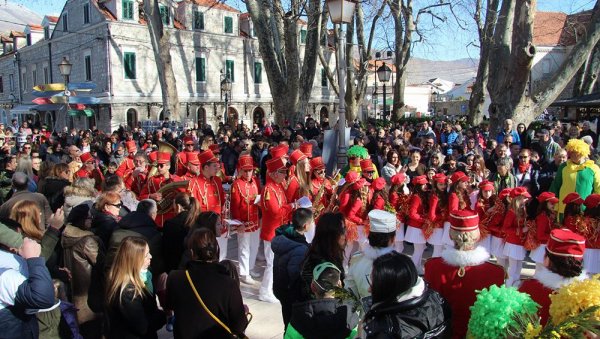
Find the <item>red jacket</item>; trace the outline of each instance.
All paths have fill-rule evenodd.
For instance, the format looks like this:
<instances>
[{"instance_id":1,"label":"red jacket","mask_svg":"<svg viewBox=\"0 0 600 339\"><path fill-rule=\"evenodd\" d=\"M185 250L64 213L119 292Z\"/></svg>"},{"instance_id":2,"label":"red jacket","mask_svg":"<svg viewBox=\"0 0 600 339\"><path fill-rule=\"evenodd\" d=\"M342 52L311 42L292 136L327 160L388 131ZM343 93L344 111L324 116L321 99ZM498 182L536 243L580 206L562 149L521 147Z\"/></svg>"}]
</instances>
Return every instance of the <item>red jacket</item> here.
<instances>
[{"instance_id":1,"label":"red jacket","mask_svg":"<svg viewBox=\"0 0 600 339\"><path fill-rule=\"evenodd\" d=\"M425 210L425 208L422 203L420 196L417 194L412 194L409 207L407 225L417 228L421 228L428 216L429 212Z\"/></svg>"},{"instance_id":2,"label":"red jacket","mask_svg":"<svg viewBox=\"0 0 600 339\"><path fill-rule=\"evenodd\" d=\"M180 177L172 175L167 179L163 176L158 174L153 176L148 179L146 184L140 193L139 200L148 199L150 194L157 193L161 187L173 182L181 181ZM162 228L165 221L172 218L176 216L174 207L170 207L166 212L162 214L158 214L155 220L158 226Z\"/></svg>"},{"instance_id":3,"label":"red jacket","mask_svg":"<svg viewBox=\"0 0 600 339\"><path fill-rule=\"evenodd\" d=\"M553 222L546 213L541 213L535 218L536 226L536 234L537 240L539 244L546 244L548 240L551 231L553 227Z\"/></svg>"},{"instance_id":4,"label":"red jacket","mask_svg":"<svg viewBox=\"0 0 600 339\"><path fill-rule=\"evenodd\" d=\"M259 208L258 204L254 204L256 197L260 192L258 181L253 177L251 181L247 181L241 178L234 179L231 189L231 198L230 202L231 218L248 224L244 231L248 232L252 232L258 229L259 223Z\"/></svg>"},{"instance_id":5,"label":"red jacket","mask_svg":"<svg viewBox=\"0 0 600 339\"><path fill-rule=\"evenodd\" d=\"M509 209L503 222L502 229L506 235L505 241L508 243L523 246L525 238L525 233L523 229L526 225L525 224L526 220L524 219L518 222L515 212L511 209Z\"/></svg>"},{"instance_id":6,"label":"red jacket","mask_svg":"<svg viewBox=\"0 0 600 339\"><path fill-rule=\"evenodd\" d=\"M116 175L124 178L127 174L135 169L135 165L133 161L133 155L129 155L128 157L124 159L122 163L120 164L115 173Z\"/></svg>"},{"instance_id":7,"label":"red jacket","mask_svg":"<svg viewBox=\"0 0 600 339\"><path fill-rule=\"evenodd\" d=\"M549 295L552 294L553 290L545 286L537 280L532 278L523 281L522 285L520 286L519 291L525 293L529 294L534 301L540 305L540 307L538 310L538 314L541 319L540 321L541 325L545 325L549 318L549 309L551 302Z\"/></svg>"},{"instance_id":8,"label":"red jacket","mask_svg":"<svg viewBox=\"0 0 600 339\"><path fill-rule=\"evenodd\" d=\"M429 206L430 206L428 218L430 220L433 222L436 228L443 228L444 222L449 220L448 212L447 208L442 208L439 197L435 194L431 194L429 200Z\"/></svg>"},{"instance_id":9,"label":"red jacket","mask_svg":"<svg viewBox=\"0 0 600 339\"><path fill-rule=\"evenodd\" d=\"M212 211L220 215L224 204L226 199L222 184L221 179L215 176L210 178L206 178L201 173L195 180L191 181L189 190L199 197L199 201L202 211Z\"/></svg>"},{"instance_id":10,"label":"red jacket","mask_svg":"<svg viewBox=\"0 0 600 339\"><path fill-rule=\"evenodd\" d=\"M268 178L266 184L263 190L260 203L260 207L262 211L262 226L260 234L261 240L270 241L275 237L275 229L282 225L286 224L291 220L292 204L288 202L283 187L279 184L275 183L272 179Z\"/></svg>"},{"instance_id":11,"label":"red jacket","mask_svg":"<svg viewBox=\"0 0 600 339\"><path fill-rule=\"evenodd\" d=\"M396 192L393 192L389 195L390 203L395 209L396 211L397 218L400 222L405 223L406 221L410 203L411 199L411 195L400 194Z\"/></svg>"},{"instance_id":12,"label":"red jacket","mask_svg":"<svg viewBox=\"0 0 600 339\"><path fill-rule=\"evenodd\" d=\"M465 210L472 211L474 212L472 208L471 209L471 204L469 196L465 194L463 196L463 201L465 202L465 206L460 206L459 207L460 203L458 196L456 192L452 192L449 194L448 203L448 209L449 213L459 210Z\"/></svg>"},{"instance_id":13,"label":"red jacket","mask_svg":"<svg viewBox=\"0 0 600 339\"><path fill-rule=\"evenodd\" d=\"M353 190L347 189L340 197L340 211L344 216L348 220L358 225L364 225L366 221L368 212L367 209L367 202L364 202L360 199L351 199Z\"/></svg>"}]
</instances>

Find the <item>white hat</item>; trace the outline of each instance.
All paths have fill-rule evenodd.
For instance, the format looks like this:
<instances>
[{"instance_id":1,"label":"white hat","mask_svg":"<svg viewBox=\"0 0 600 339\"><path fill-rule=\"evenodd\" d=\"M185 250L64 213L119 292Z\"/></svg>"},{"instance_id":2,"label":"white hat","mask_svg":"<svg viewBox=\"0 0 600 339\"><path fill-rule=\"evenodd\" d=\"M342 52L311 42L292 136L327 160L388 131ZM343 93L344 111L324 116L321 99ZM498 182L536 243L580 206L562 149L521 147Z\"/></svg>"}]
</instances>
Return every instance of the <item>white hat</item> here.
<instances>
[{"instance_id":1,"label":"white hat","mask_svg":"<svg viewBox=\"0 0 600 339\"><path fill-rule=\"evenodd\" d=\"M382 210L373 210L368 213L368 215L370 222L370 232L379 233L390 233L396 231L396 225L397 221L396 219L396 215Z\"/></svg>"}]
</instances>

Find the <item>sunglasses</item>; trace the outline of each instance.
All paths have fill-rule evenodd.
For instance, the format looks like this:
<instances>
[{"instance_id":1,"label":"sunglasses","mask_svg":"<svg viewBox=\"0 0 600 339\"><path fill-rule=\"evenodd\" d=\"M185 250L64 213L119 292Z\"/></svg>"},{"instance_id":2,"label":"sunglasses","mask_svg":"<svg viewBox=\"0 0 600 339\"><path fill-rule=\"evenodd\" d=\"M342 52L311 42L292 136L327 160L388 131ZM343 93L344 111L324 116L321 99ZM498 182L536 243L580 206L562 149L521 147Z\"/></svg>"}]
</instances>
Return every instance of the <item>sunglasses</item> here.
<instances>
[{"instance_id":1,"label":"sunglasses","mask_svg":"<svg viewBox=\"0 0 600 339\"><path fill-rule=\"evenodd\" d=\"M121 208L123 206L122 202L117 203L119 204L110 204L110 203L107 205L113 206L119 208Z\"/></svg>"},{"instance_id":2,"label":"sunglasses","mask_svg":"<svg viewBox=\"0 0 600 339\"><path fill-rule=\"evenodd\" d=\"M373 174L376 172L374 171L365 171L366 174Z\"/></svg>"}]
</instances>

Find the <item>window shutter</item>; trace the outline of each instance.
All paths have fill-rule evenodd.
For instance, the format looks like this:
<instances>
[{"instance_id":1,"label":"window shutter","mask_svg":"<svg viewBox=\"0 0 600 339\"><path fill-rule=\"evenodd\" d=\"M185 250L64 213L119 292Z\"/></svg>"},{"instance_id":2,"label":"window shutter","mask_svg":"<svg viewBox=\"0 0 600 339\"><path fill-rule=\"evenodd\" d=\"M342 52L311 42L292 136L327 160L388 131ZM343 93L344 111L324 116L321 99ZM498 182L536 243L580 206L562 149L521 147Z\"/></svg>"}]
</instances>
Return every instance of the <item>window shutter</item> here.
<instances>
[{"instance_id":1,"label":"window shutter","mask_svg":"<svg viewBox=\"0 0 600 339\"><path fill-rule=\"evenodd\" d=\"M206 62L205 58L201 57L197 57L196 60L196 81L198 82L202 82L206 81L206 71L205 66L206 68Z\"/></svg>"},{"instance_id":2,"label":"window shutter","mask_svg":"<svg viewBox=\"0 0 600 339\"><path fill-rule=\"evenodd\" d=\"M321 86L324 87L328 87L328 81L325 69L323 67L321 70Z\"/></svg>"},{"instance_id":3,"label":"window shutter","mask_svg":"<svg viewBox=\"0 0 600 339\"><path fill-rule=\"evenodd\" d=\"M170 15L167 7L165 6L159 6L159 9L162 21L164 25L169 25L170 21Z\"/></svg>"},{"instance_id":4,"label":"window shutter","mask_svg":"<svg viewBox=\"0 0 600 339\"><path fill-rule=\"evenodd\" d=\"M306 44L307 35L307 31L304 29L303 28L300 32L300 43L302 44Z\"/></svg>"},{"instance_id":5,"label":"window shutter","mask_svg":"<svg viewBox=\"0 0 600 339\"><path fill-rule=\"evenodd\" d=\"M224 19L225 25L225 33L233 33L233 18L228 16L227 15Z\"/></svg>"},{"instance_id":6,"label":"window shutter","mask_svg":"<svg viewBox=\"0 0 600 339\"><path fill-rule=\"evenodd\" d=\"M255 62L254 67L254 75L255 83L259 84L262 83L262 64L258 62Z\"/></svg>"},{"instance_id":7,"label":"window shutter","mask_svg":"<svg viewBox=\"0 0 600 339\"><path fill-rule=\"evenodd\" d=\"M195 12L194 10L194 29L199 30L204 30L204 13L196 10Z\"/></svg>"},{"instance_id":8,"label":"window shutter","mask_svg":"<svg viewBox=\"0 0 600 339\"><path fill-rule=\"evenodd\" d=\"M234 76L234 61L232 60L226 60L226 76L233 82L235 81Z\"/></svg>"},{"instance_id":9,"label":"window shutter","mask_svg":"<svg viewBox=\"0 0 600 339\"><path fill-rule=\"evenodd\" d=\"M133 20L133 1L131 0L124 0L122 1L123 15L123 19Z\"/></svg>"},{"instance_id":10,"label":"window shutter","mask_svg":"<svg viewBox=\"0 0 600 339\"><path fill-rule=\"evenodd\" d=\"M136 60L135 53L131 52L127 52L124 54L125 78L128 79L136 79Z\"/></svg>"}]
</instances>

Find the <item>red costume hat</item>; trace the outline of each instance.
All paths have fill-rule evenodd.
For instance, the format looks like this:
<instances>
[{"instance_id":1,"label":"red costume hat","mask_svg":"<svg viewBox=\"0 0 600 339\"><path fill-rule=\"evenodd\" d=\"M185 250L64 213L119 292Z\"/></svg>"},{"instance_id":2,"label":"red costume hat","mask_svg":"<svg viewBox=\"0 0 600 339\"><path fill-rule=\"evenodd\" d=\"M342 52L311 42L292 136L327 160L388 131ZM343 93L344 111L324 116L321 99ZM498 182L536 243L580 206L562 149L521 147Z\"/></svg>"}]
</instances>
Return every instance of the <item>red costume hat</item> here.
<instances>
[{"instance_id":1,"label":"red costume hat","mask_svg":"<svg viewBox=\"0 0 600 339\"><path fill-rule=\"evenodd\" d=\"M212 162L217 163L219 162L218 158L216 158L214 154L211 150L207 150L203 152L198 156L201 165L204 165Z\"/></svg>"},{"instance_id":2,"label":"red costume hat","mask_svg":"<svg viewBox=\"0 0 600 339\"><path fill-rule=\"evenodd\" d=\"M299 148L308 158L312 158L313 144L309 142L305 142L301 144Z\"/></svg>"},{"instance_id":3,"label":"red costume hat","mask_svg":"<svg viewBox=\"0 0 600 339\"><path fill-rule=\"evenodd\" d=\"M375 171L375 167L371 160L369 159L364 159L360 161L360 165L362 172Z\"/></svg>"},{"instance_id":4,"label":"red costume hat","mask_svg":"<svg viewBox=\"0 0 600 339\"><path fill-rule=\"evenodd\" d=\"M291 153L290 158L292 165L297 165L299 161L300 161L307 158L307 157L301 150L297 149Z\"/></svg>"},{"instance_id":5,"label":"red costume hat","mask_svg":"<svg viewBox=\"0 0 600 339\"><path fill-rule=\"evenodd\" d=\"M315 157L310 160L310 166L313 170L318 169L325 169L325 165L323 162L323 161L322 157Z\"/></svg>"},{"instance_id":6,"label":"red costume hat","mask_svg":"<svg viewBox=\"0 0 600 339\"><path fill-rule=\"evenodd\" d=\"M555 229L550 232L546 248L548 252L558 256L576 258L574 259L582 260L584 255L586 238L568 229Z\"/></svg>"},{"instance_id":7,"label":"red costume hat","mask_svg":"<svg viewBox=\"0 0 600 339\"><path fill-rule=\"evenodd\" d=\"M461 232L469 232L474 231L479 229L479 217L477 213L472 212L465 210L458 210L450 213L450 221L449 219L451 229Z\"/></svg>"},{"instance_id":8,"label":"red costume hat","mask_svg":"<svg viewBox=\"0 0 600 339\"><path fill-rule=\"evenodd\" d=\"M482 181L478 186L480 190L485 191L493 191L494 189L494 185L491 181L485 180L486 181Z\"/></svg>"},{"instance_id":9,"label":"red costume hat","mask_svg":"<svg viewBox=\"0 0 600 339\"><path fill-rule=\"evenodd\" d=\"M385 179L382 177L376 178L378 179L373 180L372 185L374 190L377 191L384 189L386 184Z\"/></svg>"},{"instance_id":10,"label":"red costume hat","mask_svg":"<svg viewBox=\"0 0 600 339\"><path fill-rule=\"evenodd\" d=\"M151 164L157 162L158 152L156 151L151 152L148 156L148 158Z\"/></svg>"},{"instance_id":11,"label":"red costume hat","mask_svg":"<svg viewBox=\"0 0 600 339\"><path fill-rule=\"evenodd\" d=\"M88 152L87 152L80 155L80 159L82 163L85 163L94 161L94 157Z\"/></svg>"},{"instance_id":12,"label":"red costume hat","mask_svg":"<svg viewBox=\"0 0 600 339\"><path fill-rule=\"evenodd\" d=\"M417 176L412 179L412 183L415 185L420 185L427 184L428 182L428 180L426 176L424 175L420 175L422 176Z\"/></svg>"},{"instance_id":13,"label":"red costume hat","mask_svg":"<svg viewBox=\"0 0 600 339\"><path fill-rule=\"evenodd\" d=\"M192 136L185 136L183 139L184 144L186 145L190 144L192 145L194 144L194 140Z\"/></svg>"},{"instance_id":14,"label":"red costume hat","mask_svg":"<svg viewBox=\"0 0 600 339\"><path fill-rule=\"evenodd\" d=\"M570 203L574 203L578 205L580 205L584 203L584 201L577 192L570 192L563 200L563 202L565 205Z\"/></svg>"},{"instance_id":15,"label":"red costume hat","mask_svg":"<svg viewBox=\"0 0 600 339\"><path fill-rule=\"evenodd\" d=\"M353 171L349 171L344 178L346 184L347 183L352 184L357 182L360 178L359 174L357 172Z\"/></svg>"},{"instance_id":16,"label":"red costume hat","mask_svg":"<svg viewBox=\"0 0 600 339\"><path fill-rule=\"evenodd\" d=\"M587 209L588 208L592 208L597 207L600 203L600 194L591 194L585 199L584 203Z\"/></svg>"},{"instance_id":17,"label":"red costume hat","mask_svg":"<svg viewBox=\"0 0 600 339\"><path fill-rule=\"evenodd\" d=\"M271 148L269 152L272 158L273 159L283 157L287 157L288 148L287 146L283 144L280 144L276 146L272 148Z\"/></svg>"},{"instance_id":18,"label":"red costume hat","mask_svg":"<svg viewBox=\"0 0 600 339\"><path fill-rule=\"evenodd\" d=\"M360 189L365 186L369 186L370 184L365 178L361 178L353 184L353 189L357 190Z\"/></svg>"},{"instance_id":19,"label":"red costume hat","mask_svg":"<svg viewBox=\"0 0 600 339\"><path fill-rule=\"evenodd\" d=\"M170 163L171 155L170 153L164 152L157 152L157 163L159 164L163 164Z\"/></svg>"},{"instance_id":20,"label":"red costume hat","mask_svg":"<svg viewBox=\"0 0 600 339\"><path fill-rule=\"evenodd\" d=\"M252 157L249 154L240 155L240 156L238 160L238 168L242 170L252 170L254 169L254 165Z\"/></svg>"},{"instance_id":21,"label":"red costume hat","mask_svg":"<svg viewBox=\"0 0 600 339\"><path fill-rule=\"evenodd\" d=\"M433 180L437 183L446 183L447 179L447 176L443 173L438 173L433 176Z\"/></svg>"},{"instance_id":22,"label":"red costume hat","mask_svg":"<svg viewBox=\"0 0 600 339\"><path fill-rule=\"evenodd\" d=\"M126 148L128 153L135 153L137 149L137 146L135 141L131 140L130 141L126 141L125 144Z\"/></svg>"},{"instance_id":23,"label":"red costume hat","mask_svg":"<svg viewBox=\"0 0 600 339\"><path fill-rule=\"evenodd\" d=\"M500 190L499 197L501 199L511 196L512 188L506 188L501 191Z\"/></svg>"},{"instance_id":24,"label":"red costume hat","mask_svg":"<svg viewBox=\"0 0 600 339\"><path fill-rule=\"evenodd\" d=\"M517 187L513 189L510 194L511 196L511 198L515 198L519 196L523 196L526 198L531 198L531 196L525 187Z\"/></svg>"},{"instance_id":25,"label":"red costume hat","mask_svg":"<svg viewBox=\"0 0 600 339\"><path fill-rule=\"evenodd\" d=\"M396 174L391 178L391 183L394 185L400 185L405 183L407 177L405 173L401 172Z\"/></svg>"},{"instance_id":26,"label":"red costume hat","mask_svg":"<svg viewBox=\"0 0 600 339\"><path fill-rule=\"evenodd\" d=\"M220 146L217 144L212 144L210 145L209 146L209 150L214 154L220 154Z\"/></svg>"},{"instance_id":27,"label":"red costume hat","mask_svg":"<svg viewBox=\"0 0 600 339\"><path fill-rule=\"evenodd\" d=\"M469 178L468 177L465 173L461 171L456 171L458 172L453 173L451 177L451 182L454 183L458 182L459 181L468 181Z\"/></svg>"},{"instance_id":28,"label":"red costume hat","mask_svg":"<svg viewBox=\"0 0 600 339\"><path fill-rule=\"evenodd\" d=\"M541 203L545 202L547 201L552 203L556 203L559 201L558 198L556 198L554 193L550 192L542 192L537 198L537 200Z\"/></svg>"},{"instance_id":29,"label":"red costume hat","mask_svg":"<svg viewBox=\"0 0 600 339\"><path fill-rule=\"evenodd\" d=\"M282 169L286 169L286 164L285 160L281 157L278 158L270 159L266 161L267 171L271 173L275 172Z\"/></svg>"},{"instance_id":30,"label":"red costume hat","mask_svg":"<svg viewBox=\"0 0 600 339\"><path fill-rule=\"evenodd\" d=\"M190 163L194 165L200 165L200 161L198 155L198 153L194 152L188 152L187 157L187 163Z\"/></svg>"}]
</instances>

